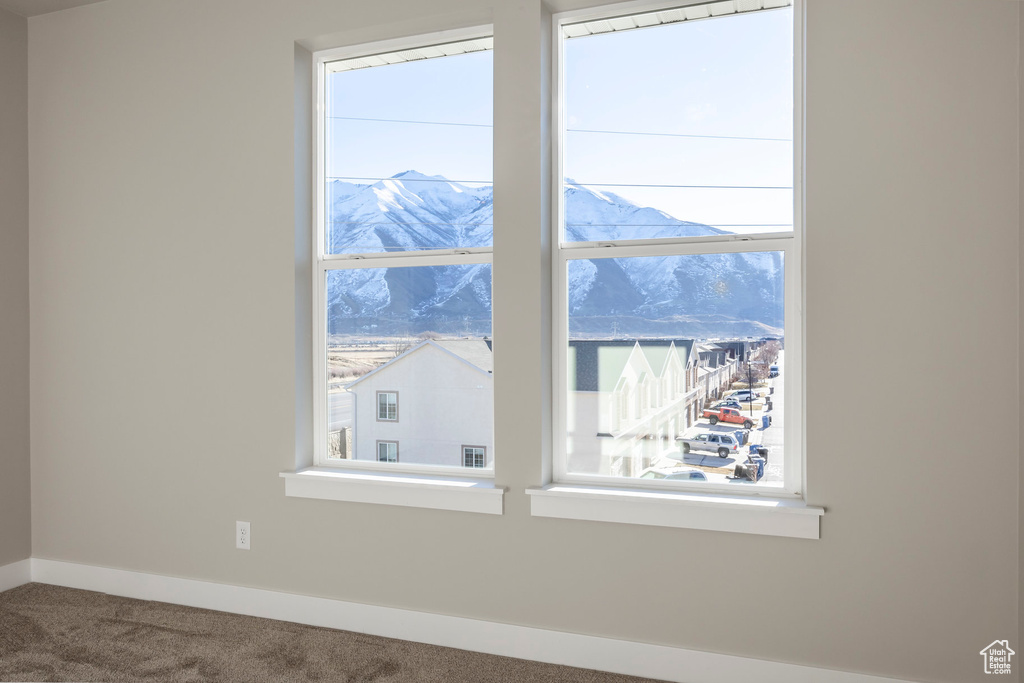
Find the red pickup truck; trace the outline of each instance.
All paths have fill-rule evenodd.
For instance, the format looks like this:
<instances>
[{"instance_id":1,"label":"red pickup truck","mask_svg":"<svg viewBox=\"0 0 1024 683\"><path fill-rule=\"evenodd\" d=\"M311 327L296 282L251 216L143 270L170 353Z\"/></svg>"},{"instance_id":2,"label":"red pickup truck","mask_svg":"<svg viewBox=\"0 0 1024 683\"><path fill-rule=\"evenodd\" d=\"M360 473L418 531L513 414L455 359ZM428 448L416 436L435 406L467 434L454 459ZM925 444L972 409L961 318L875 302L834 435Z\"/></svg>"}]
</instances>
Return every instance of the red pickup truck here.
<instances>
[{"instance_id":1,"label":"red pickup truck","mask_svg":"<svg viewBox=\"0 0 1024 683\"><path fill-rule=\"evenodd\" d=\"M744 415L738 409L727 407L721 407L714 409L703 409L703 417L708 418L712 425L719 422L728 423L739 424L747 429L751 429L754 423L752 419Z\"/></svg>"}]
</instances>

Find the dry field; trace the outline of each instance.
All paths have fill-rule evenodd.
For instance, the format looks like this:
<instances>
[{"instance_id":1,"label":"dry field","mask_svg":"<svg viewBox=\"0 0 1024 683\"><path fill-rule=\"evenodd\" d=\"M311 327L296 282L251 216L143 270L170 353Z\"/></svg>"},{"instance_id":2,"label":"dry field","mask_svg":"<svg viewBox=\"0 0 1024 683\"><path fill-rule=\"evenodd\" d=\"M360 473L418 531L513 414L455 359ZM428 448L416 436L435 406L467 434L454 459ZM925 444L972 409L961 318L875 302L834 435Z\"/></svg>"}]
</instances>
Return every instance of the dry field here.
<instances>
[{"instance_id":1,"label":"dry field","mask_svg":"<svg viewBox=\"0 0 1024 683\"><path fill-rule=\"evenodd\" d=\"M329 391L341 391L344 385L373 370L396 357L413 346L418 340L402 338L394 339L352 339L342 343L329 343L327 350L327 362Z\"/></svg>"}]
</instances>

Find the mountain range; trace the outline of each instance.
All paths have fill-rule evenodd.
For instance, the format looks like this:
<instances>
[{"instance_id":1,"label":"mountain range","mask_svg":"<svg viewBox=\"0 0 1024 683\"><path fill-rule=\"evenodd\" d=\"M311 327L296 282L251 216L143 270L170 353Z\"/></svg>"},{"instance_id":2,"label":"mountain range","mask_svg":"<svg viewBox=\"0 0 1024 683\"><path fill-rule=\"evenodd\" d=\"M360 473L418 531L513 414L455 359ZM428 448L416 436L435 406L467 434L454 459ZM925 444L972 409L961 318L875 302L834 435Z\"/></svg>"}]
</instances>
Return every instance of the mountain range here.
<instances>
[{"instance_id":1,"label":"mountain range","mask_svg":"<svg viewBox=\"0 0 1024 683\"><path fill-rule=\"evenodd\" d=\"M570 335L574 337L642 336L713 337L781 336L783 324L783 265L781 252L746 253L580 260L570 260L568 278ZM368 185L335 180L327 185L327 252L341 254L488 247L492 244L493 188L474 187L408 170ZM415 335L431 331L444 335L489 335L491 312L491 268L490 264L397 268L361 268L329 271L327 287L328 333L335 335ZM700 223L680 220L654 208L638 206L612 193L596 191L567 179L565 186L566 237L568 241L615 241L627 239L717 235L726 232Z\"/></svg>"}]
</instances>

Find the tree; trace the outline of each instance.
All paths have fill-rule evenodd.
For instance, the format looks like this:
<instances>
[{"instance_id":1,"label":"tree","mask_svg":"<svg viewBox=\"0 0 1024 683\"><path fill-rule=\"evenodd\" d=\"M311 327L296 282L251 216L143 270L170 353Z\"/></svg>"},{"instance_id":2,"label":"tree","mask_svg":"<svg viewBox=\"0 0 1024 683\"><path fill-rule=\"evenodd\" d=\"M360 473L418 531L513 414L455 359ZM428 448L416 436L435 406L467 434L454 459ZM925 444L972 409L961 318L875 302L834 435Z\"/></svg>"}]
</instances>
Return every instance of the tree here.
<instances>
[{"instance_id":1,"label":"tree","mask_svg":"<svg viewBox=\"0 0 1024 683\"><path fill-rule=\"evenodd\" d=\"M749 391L748 408L752 415L753 412L753 387L755 382L767 379L769 372L769 367L767 362L759 361L752 361L748 360L746 364L745 375Z\"/></svg>"},{"instance_id":2,"label":"tree","mask_svg":"<svg viewBox=\"0 0 1024 683\"><path fill-rule=\"evenodd\" d=\"M776 340L769 340L758 351L757 357L763 361L765 365L769 365L775 362L778 358L779 354L782 350L782 346L780 342Z\"/></svg>"},{"instance_id":3,"label":"tree","mask_svg":"<svg viewBox=\"0 0 1024 683\"><path fill-rule=\"evenodd\" d=\"M404 353L412 347L412 340L407 337L394 337L386 344L387 350L392 359L397 357Z\"/></svg>"}]
</instances>

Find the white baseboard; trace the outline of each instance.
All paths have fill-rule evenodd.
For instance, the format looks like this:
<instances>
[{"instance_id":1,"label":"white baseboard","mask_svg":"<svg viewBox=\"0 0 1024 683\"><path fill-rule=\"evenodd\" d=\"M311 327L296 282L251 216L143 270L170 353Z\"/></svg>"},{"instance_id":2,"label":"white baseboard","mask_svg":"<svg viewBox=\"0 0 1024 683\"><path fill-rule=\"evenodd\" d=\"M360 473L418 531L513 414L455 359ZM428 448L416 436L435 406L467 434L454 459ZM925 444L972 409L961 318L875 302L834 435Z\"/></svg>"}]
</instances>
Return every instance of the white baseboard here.
<instances>
[{"instance_id":1,"label":"white baseboard","mask_svg":"<svg viewBox=\"0 0 1024 683\"><path fill-rule=\"evenodd\" d=\"M466 650L682 683L899 683L907 681L861 674L648 644L392 608L361 604L308 596L43 559L31 559L31 581L101 592L126 597L157 601L351 631ZM5 568L0 568L0 590Z\"/></svg>"},{"instance_id":2,"label":"white baseboard","mask_svg":"<svg viewBox=\"0 0 1024 683\"><path fill-rule=\"evenodd\" d=\"M2 592L31 582L31 560L26 559L21 561L5 565L0 567L0 592Z\"/></svg>"}]
</instances>

